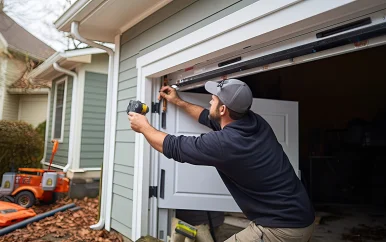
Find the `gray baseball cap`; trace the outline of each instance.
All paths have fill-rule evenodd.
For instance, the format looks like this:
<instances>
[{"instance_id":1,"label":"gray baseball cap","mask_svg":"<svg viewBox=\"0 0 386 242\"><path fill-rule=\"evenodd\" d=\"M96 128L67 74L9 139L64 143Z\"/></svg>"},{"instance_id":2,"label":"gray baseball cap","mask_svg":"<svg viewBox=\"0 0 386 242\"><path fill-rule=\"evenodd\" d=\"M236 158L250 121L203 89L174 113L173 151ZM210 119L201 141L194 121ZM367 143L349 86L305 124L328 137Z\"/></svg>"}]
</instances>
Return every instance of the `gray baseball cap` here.
<instances>
[{"instance_id":1,"label":"gray baseball cap","mask_svg":"<svg viewBox=\"0 0 386 242\"><path fill-rule=\"evenodd\" d=\"M235 79L227 79L229 80L224 80L218 83L211 81L206 82L205 89L210 93L217 96L222 102L227 107L233 111L240 113L245 113L251 105L253 100L253 96L251 91L247 84L239 80Z\"/></svg>"}]
</instances>

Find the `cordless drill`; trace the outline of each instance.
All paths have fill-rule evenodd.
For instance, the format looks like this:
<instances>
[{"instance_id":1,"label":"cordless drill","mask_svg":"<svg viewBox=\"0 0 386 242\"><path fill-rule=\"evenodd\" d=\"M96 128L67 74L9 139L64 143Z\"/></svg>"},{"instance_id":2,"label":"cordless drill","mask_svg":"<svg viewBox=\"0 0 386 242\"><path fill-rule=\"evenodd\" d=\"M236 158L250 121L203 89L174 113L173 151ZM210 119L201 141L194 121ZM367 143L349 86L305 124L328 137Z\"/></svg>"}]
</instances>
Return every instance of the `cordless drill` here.
<instances>
[{"instance_id":1,"label":"cordless drill","mask_svg":"<svg viewBox=\"0 0 386 242\"><path fill-rule=\"evenodd\" d=\"M148 113L149 112L149 108L145 103L141 103L143 102L137 100L137 101L130 100L129 104L126 111L128 115L130 111L131 112L135 112L144 115Z\"/></svg>"}]
</instances>

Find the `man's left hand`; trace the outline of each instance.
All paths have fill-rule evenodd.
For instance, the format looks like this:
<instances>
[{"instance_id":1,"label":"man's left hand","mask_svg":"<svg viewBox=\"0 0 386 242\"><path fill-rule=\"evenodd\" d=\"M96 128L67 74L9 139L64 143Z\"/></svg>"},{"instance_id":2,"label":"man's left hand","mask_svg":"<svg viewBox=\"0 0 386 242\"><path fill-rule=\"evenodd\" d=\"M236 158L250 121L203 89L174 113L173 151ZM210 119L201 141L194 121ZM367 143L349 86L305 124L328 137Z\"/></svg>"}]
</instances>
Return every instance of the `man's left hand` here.
<instances>
[{"instance_id":1,"label":"man's left hand","mask_svg":"<svg viewBox=\"0 0 386 242\"><path fill-rule=\"evenodd\" d=\"M129 112L128 119L129 119L131 123L131 127L134 131L139 133L143 133L143 129L144 130L150 126L150 125L146 117L146 116L133 112Z\"/></svg>"}]
</instances>

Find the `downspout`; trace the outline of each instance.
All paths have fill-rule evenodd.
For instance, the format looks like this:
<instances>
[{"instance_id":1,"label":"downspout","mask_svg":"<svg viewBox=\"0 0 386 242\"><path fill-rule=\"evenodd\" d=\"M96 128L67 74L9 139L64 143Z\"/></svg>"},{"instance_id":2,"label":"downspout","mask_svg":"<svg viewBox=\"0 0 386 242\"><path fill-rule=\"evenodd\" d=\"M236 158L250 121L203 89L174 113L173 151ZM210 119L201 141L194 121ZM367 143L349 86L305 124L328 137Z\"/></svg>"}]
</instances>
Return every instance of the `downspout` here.
<instances>
[{"instance_id":1,"label":"downspout","mask_svg":"<svg viewBox=\"0 0 386 242\"><path fill-rule=\"evenodd\" d=\"M71 27L71 35L78 40L90 46L104 50L108 53L109 57L108 77L107 90L106 104L105 123L104 151L102 171L102 187L100 197L101 197L100 208L100 215L98 223L89 227L92 229L99 230L104 228L106 217L107 190L108 184L108 173L110 149L110 138L112 126L111 122L112 120L112 105L113 91L114 57L114 50L102 45L96 43L81 36L79 32L79 22L72 22Z\"/></svg>"},{"instance_id":2,"label":"downspout","mask_svg":"<svg viewBox=\"0 0 386 242\"><path fill-rule=\"evenodd\" d=\"M44 165L46 158L47 150L47 146L49 134L50 115L51 105L51 89L52 91L51 87L48 92L47 102L46 119L46 124L45 137L44 152L42 160L39 162L43 165Z\"/></svg>"},{"instance_id":3,"label":"downspout","mask_svg":"<svg viewBox=\"0 0 386 242\"><path fill-rule=\"evenodd\" d=\"M68 160L67 164L63 169L64 173L65 171L66 173L71 166L73 161L73 152L75 145L76 147L75 140L75 125L77 109L77 94L78 90L77 89L78 77L76 73L72 71L65 69L60 66L55 62L53 64L54 69L60 72L64 73L73 77L72 99L71 108L70 130L69 141Z\"/></svg>"}]
</instances>

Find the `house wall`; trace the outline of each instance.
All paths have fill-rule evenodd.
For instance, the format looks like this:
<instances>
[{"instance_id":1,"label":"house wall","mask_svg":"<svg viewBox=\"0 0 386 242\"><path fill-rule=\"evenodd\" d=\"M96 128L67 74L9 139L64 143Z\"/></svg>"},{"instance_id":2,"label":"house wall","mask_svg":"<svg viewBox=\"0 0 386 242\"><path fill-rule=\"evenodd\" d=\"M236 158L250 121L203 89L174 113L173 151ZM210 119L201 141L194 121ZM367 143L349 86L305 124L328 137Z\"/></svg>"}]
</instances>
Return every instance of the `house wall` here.
<instances>
[{"instance_id":1,"label":"house wall","mask_svg":"<svg viewBox=\"0 0 386 242\"><path fill-rule=\"evenodd\" d=\"M4 92L3 103L3 117L1 117L5 120L18 120L19 106L19 96L10 94L6 91Z\"/></svg>"},{"instance_id":2,"label":"house wall","mask_svg":"<svg viewBox=\"0 0 386 242\"><path fill-rule=\"evenodd\" d=\"M2 120L3 114L3 101L5 88L2 87L0 83L0 120ZM1 69L1 65L0 67Z\"/></svg>"},{"instance_id":3,"label":"house wall","mask_svg":"<svg viewBox=\"0 0 386 242\"><path fill-rule=\"evenodd\" d=\"M143 55L152 51L175 40L253 3L258 0L245 0L241 1L231 0L176 0L158 11L124 33L121 38L121 46L119 75L118 92L118 101L115 154L114 165L111 227L126 236L131 238L133 195L134 169L134 146L135 134L130 128L125 110L129 101L136 98L137 69L135 67L136 59Z\"/></svg>"},{"instance_id":4,"label":"house wall","mask_svg":"<svg viewBox=\"0 0 386 242\"><path fill-rule=\"evenodd\" d=\"M5 91L5 85L4 85L6 78L7 59L3 56L1 54L2 49L0 49L0 121L3 117L3 107ZM0 33L0 41L1 39L2 35ZM1 44L1 40L0 42Z\"/></svg>"},{"instance_id":5,"label":"house wall","mask_svg":"<svg viewBox=\"0 0 386 242\"><path fill-rule=\"evenodd\" d=\"M18 95L20 97L19 104L19 112L18 119L27 122L33 125L33 127L37 127L38 125L46 120L47 116L47 101L48 95L46 94L41 94L37 95L33 94L35 95Z\"/></svg>"},{"instance_id":6,"label":"house wall","mask_svg":"<svg viewBox=\"0 0 386 242\"><path fill-rule=\"evenodd\" d=\"M67 77L67 83L66 102L66 106L64 126L63 141L62 143L59 143L58 149L55 155L54 159L53 164L61 166L66 166L68 159L69 138L70 128L71 110L72 90L73 82L72 77L68 76ZM51 142L53 134L52 131L53 113L53 109L55 94L55 86L56 82L67 76L65 75L63 75L53 80L52 85L50 103L51 103L50 108L49 120L48 129L47 150L46 157L46 162L49 162L52 152L52 144Z\"/></svg>"},{"instance_id":7,"label":"house wall","mask_svg":"<svg viewBox=\"0 0 386 242\"><path fill-rule=\"evenodd\" d=\"M101 166L103 160L104 146L105 118L106 106L107 84L107 74L103 74L86 71L85 76L84 92L83 111L80 157L80 168L102 167Z\"/></svg>"},{"instance_id":8,"label":"house wall","mask_svg":"<svg viewBox=\"0 0 386 242\"><path fill-rule=\"evenodd\" d=\"M5 91L4 90L8 85L10 85L21 78L24 73L26 69L25 61L17 56L11 59L3 54L0 58L0 86L2 86L3 90L3 96L0 100L3 100L0 106L3 107L0 113L3 116L1 118L5 120L18 120L19 97L10 94Z\"/></svg>"},{"instance_id":9,"label":"house wall","mask_svg":"<svg viewBox=\"0 0 386 242\"><path fill-rule=\"evenodd\" d=\"M75 157L75 164L74 169L81 168L100 168L103 159L104 139L104 130L105 112L107 89L107 78L109 57L107 53L95 54L91 56L91 63L82 65L78 68L78 89L79 87L78 99L79 109L77 113L79 116L78 120L81 124L79 131L80 142L78 142L80 147L76 147L75 150L79 149L79 156ZM95 171L93 172L89 171L89 172L77 174L77 177L87 177L100 178L100 172Z\"/></svg>"}]
</instances>

